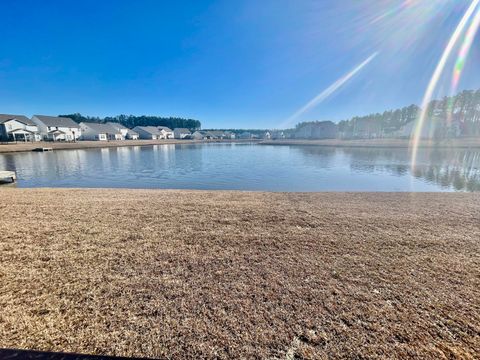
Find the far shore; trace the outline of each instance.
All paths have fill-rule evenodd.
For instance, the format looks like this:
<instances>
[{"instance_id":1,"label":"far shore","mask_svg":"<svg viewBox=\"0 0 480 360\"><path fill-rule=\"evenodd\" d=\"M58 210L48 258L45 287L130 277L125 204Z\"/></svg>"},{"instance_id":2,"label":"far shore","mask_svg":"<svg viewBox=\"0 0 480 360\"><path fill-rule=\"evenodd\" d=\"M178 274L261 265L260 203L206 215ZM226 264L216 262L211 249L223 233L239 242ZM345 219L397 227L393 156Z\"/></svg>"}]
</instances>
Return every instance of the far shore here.
<instances>
[{"instance_id":1,"label":"far shore","mask_svg":"<svg viewBox=\"0 0 480 360\"><path fill-rule=\"evenodd\" d=\"M409 139L357 139L353 140L335 139L312 140L300 139L260 140L256 139L208 140L189 140L169 139L167 140L134 140L112 141L87 141L65 142L32 142L0 143L0 154L5 153L26 152L34 150L36 148L51 148L55 150L87 149L94 148L126 147L127 146L144 146L174 144L188 144L223 143L240 143L250 142L262 145L289 145L312 146L337 147L381 148L409 148L411 144ZM475 138L464 138L441 140L421 140L418 147L425 148L449 148L480 149L480 137Z\"/></svg>"},{"instance_id":2,"label":"far shore","mask_svg":"<svg viewBox=\"0 0 480 360\"><path fill-rule=\"evenodd\" d=\"M250 142L256 140L235 139L237 140L190 140L168 139L162 140L128 140L106 141L87 141L65 142L21 142L4 144L0 144L0 154L4 153L25 152L34 150L36 148L51 148L55 150L83 149L96 148L122 147L129 146L148 146L155 145L178 144L192 144L215 143L227 143Z\"/></svg>"},{"instance_id":3,"label":"far shore","mask_svg":"<svg viewBox=\"0 0 480 360\"><path fill-rule=\"evenodd\" d=\"M411 145L410 139L354 139L350 140L338 139L309 140L301 139L283 139L281 140L265 140L260 142L261 145L297 145L314 146L337 147L351 147L374 148L409 148ZM463 138L440 140L421 140L418 147L425 148L480 148L480 137L470 138Z\"/></svg>"}]
</instances>

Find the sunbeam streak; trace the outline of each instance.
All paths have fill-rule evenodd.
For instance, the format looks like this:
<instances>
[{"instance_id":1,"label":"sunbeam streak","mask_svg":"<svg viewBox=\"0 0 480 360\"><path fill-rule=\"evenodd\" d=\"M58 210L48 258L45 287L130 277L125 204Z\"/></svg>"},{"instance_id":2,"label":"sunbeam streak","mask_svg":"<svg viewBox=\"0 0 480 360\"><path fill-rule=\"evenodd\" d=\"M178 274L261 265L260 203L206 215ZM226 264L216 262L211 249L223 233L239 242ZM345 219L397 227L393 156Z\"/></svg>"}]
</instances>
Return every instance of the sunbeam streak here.
<instances>
[{"instance_id":1,"label":"sunbeam streak","mask_svg":"<svg viewBox=\"0 0 480 360\"><path fill-rule=\"evenodd\" d=\"M465 37L465 39L459 51L457 61L456 61L453 75L451 91L450 92L452 96L457 90L467 58L476 35L479 29L480 25L480 7L479 7L472 22L471 23Z\"/></svg>"},{"instance_id":2,"label":"sunbeam streak","mask_svg":"<svg viewBox=\"0 0 480 360\"><path fill-rule=\"evenodd\" d=\"M415 129L411 140L412 158L411 164L412 168L415 168L417 156L418 147L421 136L422 130L428 111L428 107L441 76L445 68L447 62L461 35L464 31L470 19L474 13L480 1L480 0L473 0L471 4L460 21L452 35L439 61L431 78L424 96L421 106L420 114L416 122Z\"/></svg>"},{"instance_id":3,"label":"sunbeam streak","mask_svg":"<svg viewBox=\"0 0 480 360\"><path fill-rule=\"evenodd\" d=\"M414 0L405 0L400 4L398 5L393 8L388 10L382 14L373 19L369 24L372 25L382 20L399 12L407 8L412 5L413 1Z\"/></svg>"},{"instance_id":4,"label":"sunbeam streak","mask_svg":"<svg viewBox=\"0 0 480 360\"><path fill-rule=\"evenodd\" d=\"M281 125L282 129L292 124L298 117L314 108L315 107L335 92L352 78L373 60L380 52L375 52L364 61L357 66L352 70L336 81L331 85L310 101L296 112Z\"/></svg>"}]
</instances>

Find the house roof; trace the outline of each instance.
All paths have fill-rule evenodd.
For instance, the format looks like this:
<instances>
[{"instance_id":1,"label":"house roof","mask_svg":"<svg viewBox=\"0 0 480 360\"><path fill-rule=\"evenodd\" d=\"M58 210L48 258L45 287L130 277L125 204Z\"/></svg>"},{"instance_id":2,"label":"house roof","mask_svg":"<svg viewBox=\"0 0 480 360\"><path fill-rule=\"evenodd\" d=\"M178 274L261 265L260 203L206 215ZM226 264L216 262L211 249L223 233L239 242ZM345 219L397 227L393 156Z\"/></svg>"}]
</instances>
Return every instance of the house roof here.
<instances>
[{"instance_id":1,"label":"house roof","mask_svg":"<svg viewBox=\"0 0 480 360\"><path fill-rule=\"evenodd\" d=\"M65 134L65 132L57 129L51 131L49 131L48 134Z\"/></svg>"},{"instance_id":2,"label":"house roof","mask_svg":"<svg viewBox=\"0 0 480 360\"><path fill-rule=\"evenodd\" d=\"M41 115L34 115L34 117L38 118L45 126L52 127L59 127L76 128L80 128L80 126L70 118L62 117L47 116Z\"/></svg>"},{"instance_id":3,"label":"house roof","mask_svg":"<svg viewBox=\"0 0 480 360\"><path fill-rule=\"evenodd\" d=\"M128 129L127 134L132 135L139 135L138 133L131 129Z\"/></svg>"},{"instance_id":4,"label":"house roof","mask_svg":"<svg viewBox=\"0 0 480 360\"><path fill-rule=\"evenodd\" d=\"M137 129L141 130L145 132L147 132L154 135L161 135L161 129L158 128L153 126L138 126L134 128L134 130Z\"/></svg>"},{"instance_id":5,"label":"house roof","mask_svg":"<svg viewBox=\"0 0 480 360\"><path fill-rule=\"evenodd\" d=\"M105 124L107 124L119 130L124 129L128 129L128 128L121 124L122 123L114 122L108 122Z\"/></svg>"},{"instance_id":6,"label":"house roof","mask_svg":"<svg viewBox=\"0 0 480 360\"><path fill-rule=\"evenodd\" d=\"M175 131L183 133L187 133L189 134L191 133L189 129L185 128L175 128L174 132Z\"/></svg>"},{"instance_id":7,"label":"house roof","mask_svg":"<svg viewBox=\"0 0 480 360\"><path fill-rule=\"evenodd\" d=\"M19 129L15 129L9 132L13 133L22 132L26 132L31 134L35 134L36 132L28 130L29 129L17 128Z\"/></svg>"},{"instance_id":8,"label":"house roof","mask_svg":"<svg viewBox=\"0 0 480 360\"><path fill-rule=\"evenodd\" d=\"M7 121L15 119L16 120L26 125L36 125L33 121L25 116L21 115L14 115L4 114L0 114L0 124L1 124Z\"/></svg>"},{"instance_id":9,"label":"house roof","mask_svg":"<svg viewBox=\"0 0 480 360\"><path fill-rule=\"evenodd\" d=\"M86 126L100 134L119 134L120 132L113 126L107 123L106 124L102 123L84 122L80 123L84 126Z\"/></svg>"},{"instance_id":10,"label":"house roof","mask_svg":"<svg viewBox=\"0 0 480 360\"><path fill-rule=\"evenodd\" d=\"M157 128L160 130L164 130L168 132L172 132L173 131L169 128L164 126L158 126Z\"/></svg>"}]
</instances>

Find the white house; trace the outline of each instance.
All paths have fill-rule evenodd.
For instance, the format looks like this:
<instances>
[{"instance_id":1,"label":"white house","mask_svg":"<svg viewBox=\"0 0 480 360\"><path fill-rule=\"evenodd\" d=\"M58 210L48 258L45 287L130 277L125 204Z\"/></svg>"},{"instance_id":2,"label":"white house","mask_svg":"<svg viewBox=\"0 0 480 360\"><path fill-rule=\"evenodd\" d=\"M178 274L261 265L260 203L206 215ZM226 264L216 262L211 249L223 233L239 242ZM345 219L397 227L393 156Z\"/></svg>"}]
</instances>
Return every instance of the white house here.
<instances>
[{"instance_id":1,"label":"white house","mask_svg":"<svg viewBox=\"0 0 480 360\"><path fill-rule=\"evenodd\" d=\"M174 137L174 133L170 128L162 126L158 126L157 128L159 129L162 134L163 138L166 139L173 139Z\"/></svg>"},{"instance_id":2,"label":"white house","mask_svg":"<svg viewBox=\"0 0 480 360\"><path fill-rule=\"evenodd\" d=\"M139 134L136 132L130 129L129 128L126 135L126 139L133 140L138 140L139 138Z\"/></svg>"},{"instance_id":3,"label":"white house","mask_svg":"<svg viewBox=\"0 0 480 360\"><path fill-rule=\"evenodd\" d=\"M253 134L249 132L243 132L237 137L240 139L253 139Z\"/></svg>"},{"instance_id":4,"label":"white house","mask_svg":"<svg viewBox=\"0 0 480 360\"><path fill-rule=\"evenodd\" d=\"M157 127L151 126L137 126L132 130L138 133L140 139L144 139L153 140L162 139L164 135Z\"/></svg>"},{"instance_id":5,"label":"white house","mask_svg":"<svg viewBox=\"0 0 480 360\"><path fill-rule=\"evenodd\" d=\"M42 138L46 140L61 141L74 141L79 139L81 135L81 130L79 125L70 118L39 115L34 115L31 120L38 126L39 132Z\"/></svg>"},{"instance_id":6,"label":"white house","mask_svg":"<svg viewBox=\"0 0 480 360\"><path fill-rule=\"evenodd\" d=\"M191 138L195 139L196 140L215 139L214 135L209 131L204 131L198 130L191 134Z\"/></svg>"},{"instance_id":7,"label":"white house","mask_svg":"<svg viewBox=\"0 0 480 360\"><path fill-rule=\"evenodd\" d=\"M174 138L177 139L183 139L188 138L191 136L191 132L188 129L184 128L175 128L174 131Z\"/></svg>"},{"instance_id":8,"label":"white house","mask_svg":"<svg viewBox=\"0 0 480 360\"><path fill-rule=\"evenodd\" d=\"M124 139L121 132L112 126L108 124L96 123L85 122L81 122L80 126L82 134L82 140L108 141L111 140L120 140Z\"/></svg>"},{"instance_id":9,"label":"white house","mask_svg":"<svg viewBox=\"0 0 480 360\"><path fill-rule=\"evenodd\" d=\"M197 140L201 140L205 139L205 133L202 131L198 131L198 130L196 131L191 135L193 139Z\"/></svg>"},{"instance_id":10,"label":"white house","mask_svg":"<svg viewBox=\"0 0 480 360\"><path fill-rule=\"evenodd\" d=\"M119 123L115 122L107 122L106 124L117 130L122 136L122 140L127 139L128 137L128 133L130 129ZM137 135L138 137L138 134Z\"/></svg>"},{"instance_id":11,"label":"white house","mask_svg":"<svg viewBox=\"0 0 480 360\"><path fill-rule=\"evenodd\" d=\"M38 127L33 121L22 115L16 115L0 114L0 139L4 141L40 141L41 139Z\"/></svg>"}]
</instances>

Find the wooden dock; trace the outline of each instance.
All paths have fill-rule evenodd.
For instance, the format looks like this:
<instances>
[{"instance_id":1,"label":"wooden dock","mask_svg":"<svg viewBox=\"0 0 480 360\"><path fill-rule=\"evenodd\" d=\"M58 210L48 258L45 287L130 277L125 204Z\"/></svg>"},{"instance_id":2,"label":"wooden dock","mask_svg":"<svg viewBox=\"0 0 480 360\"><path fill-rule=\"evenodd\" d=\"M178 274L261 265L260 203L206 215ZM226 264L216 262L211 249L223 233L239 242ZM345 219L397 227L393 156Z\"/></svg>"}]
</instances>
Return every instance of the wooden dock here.
<instances>
[{"instance_id":1,"label":"wooden dock","mask_svg":"<svg viewBox=\"0 0 480 360\"><path fill-rule=\"evenodd\" d=\"M14 183L16 180L16 173L13 171L0 171L0 184L10 183Z\"/></svg>"},{"instance_id":2,"label":"wooden dock","mask_svg":"<svg viewBox=\"0 0 480 360\"><path fill-rule=\"evenodd\" d=\"M53 148L51 147L37 147L39 148L35 148L31 151L40 152L44 152L53 151Z\"/></svg>"}]
</instances>

